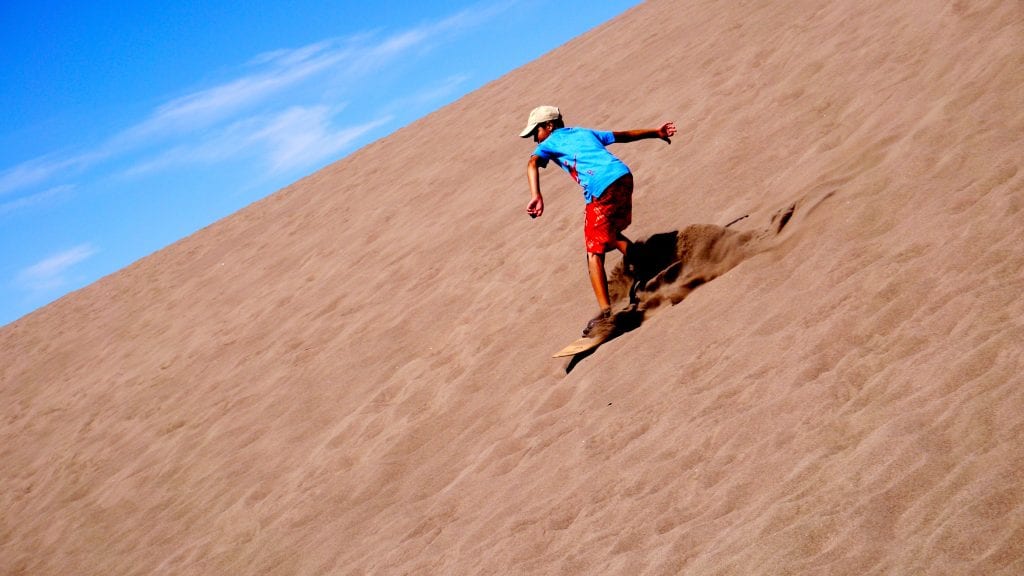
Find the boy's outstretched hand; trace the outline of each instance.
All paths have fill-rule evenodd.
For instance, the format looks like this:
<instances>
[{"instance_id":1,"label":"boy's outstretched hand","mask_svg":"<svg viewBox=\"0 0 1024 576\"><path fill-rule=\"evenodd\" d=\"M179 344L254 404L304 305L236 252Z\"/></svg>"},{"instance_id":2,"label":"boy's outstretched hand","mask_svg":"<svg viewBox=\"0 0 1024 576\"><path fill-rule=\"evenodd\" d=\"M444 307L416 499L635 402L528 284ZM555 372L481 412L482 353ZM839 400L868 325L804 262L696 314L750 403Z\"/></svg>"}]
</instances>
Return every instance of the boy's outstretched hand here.
<instances>
[{"instance_id":1,"label":"boy's outstretched hand","mask_svg":"<svg viewBox=\"0 0 1024 576\"><path fill-rule=\"evenodd\" d=\"M613 132L615 142L622 143L633 142L639 140L657 138L664 140L666 143L671 144L671 136L675 136L676 130L675 122L668 122L656 129L640 129L624 131L617 131Z\"/></svg>"},{"instance_id":2,"label":"boy's outstretched hand","mask_svg":"<svg viewBox=\"0 0 1024 576\"><path fill-rule=\"evenodd\" d=\"M532 199L527 208L527 212L531 218L536 218L542 215L544 210L544 204L542 196L537 196Z\"/></svg>"},{"instance_id":3,"label":"boy's outstretched hand","mask_svg":"<svg viewBox=\"0 0 1024 576\"><path fill-rule=\"evenodd\" d=\"M674 122L668 122L661 126L658 130L658 137L666 142L666 143L671 144L671 136L674 136L676 132L676 128Z\"/></svg>"}]
</instances>

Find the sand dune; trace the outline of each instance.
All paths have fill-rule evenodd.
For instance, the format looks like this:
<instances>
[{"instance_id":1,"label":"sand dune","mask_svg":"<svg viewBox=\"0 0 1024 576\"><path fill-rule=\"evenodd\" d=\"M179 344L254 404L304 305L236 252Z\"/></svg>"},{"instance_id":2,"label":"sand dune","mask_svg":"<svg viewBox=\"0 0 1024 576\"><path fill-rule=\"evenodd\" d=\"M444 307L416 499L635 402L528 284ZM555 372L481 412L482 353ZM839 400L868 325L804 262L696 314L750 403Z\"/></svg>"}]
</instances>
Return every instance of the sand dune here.
<instances>
[{"instance_id":1,"label":"sand dune","mask_svg":"<svg viewBox=\"0 0 1024 576\"><path fill-rule=\"evenodd\" d=\"M133 265L0 330L0 574L1024 574L1024 225L1024 5L1015 1L685 2L651 1L383 140ZM515 137L529 108L558 103L570 124L625 130L675 120L681 131L670 146L651 140L614 148L636 173L632 237L675 247L682 263L645 288L644 320L573 366L548 358L595 313L582 250L582 201L568 177L545 170L546 214L535 221L525 216L528 143Z\"/></svg>"}]
</instances>

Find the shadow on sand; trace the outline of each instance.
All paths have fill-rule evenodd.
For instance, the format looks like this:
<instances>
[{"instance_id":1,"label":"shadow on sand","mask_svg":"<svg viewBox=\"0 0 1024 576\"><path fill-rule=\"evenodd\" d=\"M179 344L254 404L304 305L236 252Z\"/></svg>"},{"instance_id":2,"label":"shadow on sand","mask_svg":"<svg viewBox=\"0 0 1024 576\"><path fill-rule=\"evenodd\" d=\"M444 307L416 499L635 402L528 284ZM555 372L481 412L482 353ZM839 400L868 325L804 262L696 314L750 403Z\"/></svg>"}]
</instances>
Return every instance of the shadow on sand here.
<instances>
[{"instance_id":1,"label":"shadow on sand","mask_svg":"<svg viewBox=\"0 0 1024 576\"><path fill-rule=\"evenodd\" d=\"M615 267L609 275L609 294L617 311L613 313L603 344L638 328L660 307L666 304L675 305L700 286L720 276L754 254L762 252L773 245L773 241L791 220L796 207L792 205L775 213L767 230L740 231L729 227L747 217L737 218L725 226L711 225L692 225L680 230L661 233L636 241L627 259ZM570 372L583 360L594 354L600 345L570 358L565 368L566 373ZM632 288L635 292L631 301L629 292Z\"/></svg>"}]
</instances>

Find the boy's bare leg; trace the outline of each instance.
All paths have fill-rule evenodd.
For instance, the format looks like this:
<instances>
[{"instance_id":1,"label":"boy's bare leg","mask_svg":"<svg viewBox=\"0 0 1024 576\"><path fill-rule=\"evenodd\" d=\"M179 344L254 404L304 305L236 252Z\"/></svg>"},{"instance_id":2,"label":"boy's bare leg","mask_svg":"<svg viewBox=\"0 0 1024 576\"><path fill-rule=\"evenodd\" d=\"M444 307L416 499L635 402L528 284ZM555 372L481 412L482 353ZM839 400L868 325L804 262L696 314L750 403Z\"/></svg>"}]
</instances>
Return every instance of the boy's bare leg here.
<instances>
[{"instance_id":1,"label":"boy's bare leg","mask_svg":"<svg viewBox=\"0 0 1024 576\"><path fill-rule=\"evenodd\" d=\"M605 255L602 253L588 253L588 266L591 283L600 308L602 312L610 310L611 306L608 285L607 274L605 268ZM629 239L620 234L615 241L615 246L625 257L632 243Z\"/></svg>"},{"instance_id":2,"label":"boy's bare leg","mask_svg":"<svg viewBox=\"0 0 1024 576\"><path fill-rule=\"evenodd\" d=\"M627 238L621 234L619 234L615 242L617 249L623 254L623 258L625 259L633 243Z\"/></svg>"},{"instance_id":3,"label":"boy's bare leg","mask_svg":"<svg viewBox=\"0 0 1024 576\"><path fill-rule=\"evenodd\" d=\"M591 283L600 308L602 312L610 310L611 305L608 290L607 276L604 268L605 256L603 253L588 253L588 266Z\"/></svg>"}]
</instances>

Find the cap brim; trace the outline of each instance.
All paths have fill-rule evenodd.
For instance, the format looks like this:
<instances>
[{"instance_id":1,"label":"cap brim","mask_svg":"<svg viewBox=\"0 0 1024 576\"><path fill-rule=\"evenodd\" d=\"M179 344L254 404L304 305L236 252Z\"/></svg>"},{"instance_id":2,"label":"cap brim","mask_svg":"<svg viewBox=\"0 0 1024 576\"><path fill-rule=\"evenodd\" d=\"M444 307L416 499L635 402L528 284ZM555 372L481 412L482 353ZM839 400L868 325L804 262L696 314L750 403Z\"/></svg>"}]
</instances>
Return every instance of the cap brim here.
<instances>
[{"instance_id":1,"label":"cap brim","mask_svg":"<svg viewBox=\"0 0 1024 576\"><path fill-rule=\"evenodd\" d=\"M528 125L526 129L520 133L520 137L523 138L529 137L536 129L539 123L533 123L535 124Z\"/></svg>"}]
</instances>

